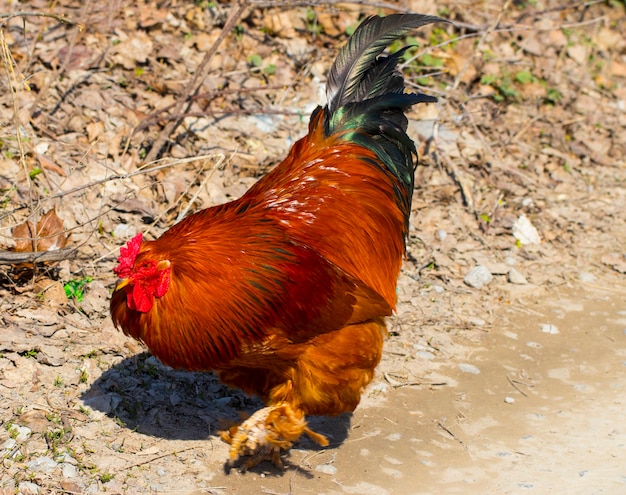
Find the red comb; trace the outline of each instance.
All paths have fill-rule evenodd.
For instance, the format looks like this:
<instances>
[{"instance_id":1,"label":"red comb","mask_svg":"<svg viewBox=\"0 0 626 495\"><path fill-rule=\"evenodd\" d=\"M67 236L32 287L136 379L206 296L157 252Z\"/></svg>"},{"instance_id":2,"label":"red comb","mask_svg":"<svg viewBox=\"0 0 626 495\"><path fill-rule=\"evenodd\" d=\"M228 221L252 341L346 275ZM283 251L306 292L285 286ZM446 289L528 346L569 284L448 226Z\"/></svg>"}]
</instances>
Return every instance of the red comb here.
<instances>
[{"instance_id":1,"label":"red comb","mask_svg":"<svg viewBox=\"0 0 626 495\"><path fill-rule=\"evenodd\" d=\"M118 265L113 270L116 275L121 278L127 278L130 274L135 262L137 256L139 252L142 241L142 233L137 233L132 239L128 241L126 247L120 247L120 255L118 258Z\"/></svg>"}]
</instances>

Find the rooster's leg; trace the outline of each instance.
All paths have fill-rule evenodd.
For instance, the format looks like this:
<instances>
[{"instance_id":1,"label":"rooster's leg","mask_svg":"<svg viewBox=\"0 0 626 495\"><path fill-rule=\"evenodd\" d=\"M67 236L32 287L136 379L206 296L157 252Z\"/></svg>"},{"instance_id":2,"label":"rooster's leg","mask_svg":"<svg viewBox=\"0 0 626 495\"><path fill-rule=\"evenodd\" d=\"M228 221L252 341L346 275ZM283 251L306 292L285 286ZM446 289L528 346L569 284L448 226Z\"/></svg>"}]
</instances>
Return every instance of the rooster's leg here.
<instances>
[{"instance_id":1,"label":"rooster's leg","mask_svg":"<svg viewBox=\"0 0 626 495\"><path fill-rule=\"evenodd\" d=\"M251 456L240 468L244 471L264 460L270 460L278 469L283 467L280 455L281 450L288 450L297 439L304 433L322 446L328 446L328 440L322 435L316 433L309 429L301 411L294 410L288 402L281 402L274 405L266 407L258 411L240 425L221 433L222 439L231 444L228 463L231 468L241 456Z\"/></svg>"}]
</instances>

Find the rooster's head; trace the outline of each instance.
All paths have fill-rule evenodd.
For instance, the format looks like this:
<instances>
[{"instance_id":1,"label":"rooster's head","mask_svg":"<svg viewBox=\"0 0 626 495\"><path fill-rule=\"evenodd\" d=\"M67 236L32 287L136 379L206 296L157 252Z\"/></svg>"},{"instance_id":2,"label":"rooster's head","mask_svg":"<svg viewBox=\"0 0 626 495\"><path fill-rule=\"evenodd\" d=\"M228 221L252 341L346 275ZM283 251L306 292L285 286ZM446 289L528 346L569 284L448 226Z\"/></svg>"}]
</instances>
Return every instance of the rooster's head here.
<instances>
[{"instance_id":1,"label":"rooster's head","mask_svg":"<svg viewBox=\"0 0 626 495\"><path fill-rule=\"evenodd\" d=\"M142 234L139 233L129 241L126 246L121 248L117 266L112 270L121 279L116 286L115 291L125 288L127 296L127 305L129 309L147 313L153 307L155 297L160 298L167 292L170 282L170 261L166 259L157 259L146 244L142 242Z\"/></svg>"}]
</instances>

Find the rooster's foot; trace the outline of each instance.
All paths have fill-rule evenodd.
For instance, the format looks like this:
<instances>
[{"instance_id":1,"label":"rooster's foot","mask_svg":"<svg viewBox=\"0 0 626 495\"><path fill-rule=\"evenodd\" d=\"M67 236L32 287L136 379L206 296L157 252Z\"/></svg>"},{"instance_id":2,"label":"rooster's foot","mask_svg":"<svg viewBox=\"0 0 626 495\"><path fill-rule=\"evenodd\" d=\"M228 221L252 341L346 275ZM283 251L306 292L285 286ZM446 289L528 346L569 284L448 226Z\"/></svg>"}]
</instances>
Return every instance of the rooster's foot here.
<instances>
[{"instance_id":1,"label":"rooster's foot","mask_svg":"<svg viewBox=\"0 0 626 495\"><path fill-rule=\"evenodd\" d=\"M328 445L328 440L322 435L316 433L309 429L302 413L293 409L289 403L282 402L265 408L256 412L240 425L232 427L227 431L220 432L222 439L231 445L229 455L228 466L232 467L241 456L250 456L241 467L241 471L245 471L250 468L265 460L271 461L277 468L282 469L283 465L280 455L281 450L289 450L294 442L304 433L323 447Z\"/></svg>"}]
</instances>

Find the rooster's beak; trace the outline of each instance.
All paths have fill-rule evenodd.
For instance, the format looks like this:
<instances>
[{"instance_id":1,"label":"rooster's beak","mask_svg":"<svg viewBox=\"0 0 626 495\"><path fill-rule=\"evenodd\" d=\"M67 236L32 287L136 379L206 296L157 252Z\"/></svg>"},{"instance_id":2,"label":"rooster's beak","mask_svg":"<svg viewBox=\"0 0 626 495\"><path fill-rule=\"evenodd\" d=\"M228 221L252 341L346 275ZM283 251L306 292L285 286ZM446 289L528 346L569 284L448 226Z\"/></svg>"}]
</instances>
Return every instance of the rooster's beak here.
<instances>
[{"instance_id":1,"label":"rooster's beak","mask_svg":"<svg viewBox=\"0 0 626 495\"><path fill-rule=\"evenodd\" d=\"M120 290L126 286L130 283L130 279L128 278L124 278L126 279L123 279L117 284L114 292Z\"/></svg>"}]
</instances>

